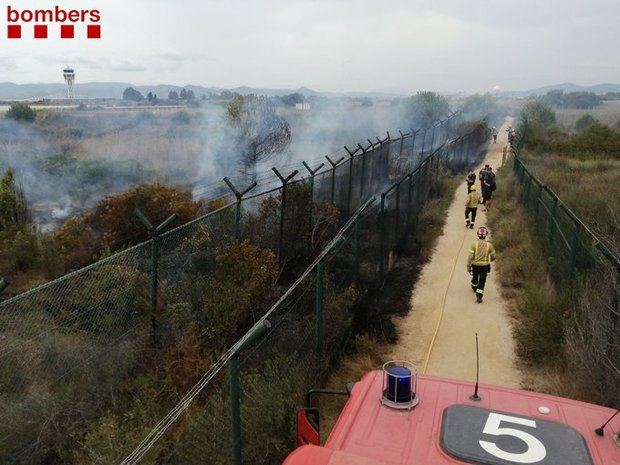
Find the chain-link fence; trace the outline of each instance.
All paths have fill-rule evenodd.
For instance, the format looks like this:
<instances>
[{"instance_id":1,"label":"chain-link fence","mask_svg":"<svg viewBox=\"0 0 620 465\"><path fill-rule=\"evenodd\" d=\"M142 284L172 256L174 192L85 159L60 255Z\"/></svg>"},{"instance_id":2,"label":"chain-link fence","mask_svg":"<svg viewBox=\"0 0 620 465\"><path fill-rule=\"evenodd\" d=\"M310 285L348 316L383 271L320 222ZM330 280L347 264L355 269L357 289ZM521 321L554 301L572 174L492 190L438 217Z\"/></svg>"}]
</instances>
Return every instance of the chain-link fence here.
<instances>
[{"instance_id":1,"label":"chain-link fence","mask_svg":"<svg viewBox=\"0 0 620 465\"><path fill-rule=\"evenodd\" d=\"M550 275L561 294L569 299L574 309L573 314L566 314L566 342L577 370L595 396L598 391L601 402L618 403L620 371L620 259L595 236L590 230L555 193L532 173L515 153L513 160L513 169L521 188L521 200L536 226L537 236L541 242Z\"/></svg>"},{"instance_id":2,"label":"chain-link fence","mask_svg":"<svg viewBox=\"0 0 620 465\"><path fill-rule=\"evenodd\" d=\"M355 301L386 275L424 202L433 195L441 164L478 155L476 151L456 153L469 139L476 146L483 142L451 122L452 130L441 124L444 140L426 141L424 151L414 131L360 146L301 180L283 178L282 187L253 195L236 193L238 199L204 216L66 276L0 303L0 462L9 464L104 463L136 463L138 457L145 463L230 463L241 434L245 463L275 463L290 447L292 412L308 386L320 380L348 337ZM246 330L268 318L271 325L266 336L245 350ZM158 418L163 418L154 436L148 435ZM373 202L367 199L378 192L382 195ZM146 437L135 454L128 455ZM221 370L228 365L230 375Z\"/></svg>"}]
</instances>

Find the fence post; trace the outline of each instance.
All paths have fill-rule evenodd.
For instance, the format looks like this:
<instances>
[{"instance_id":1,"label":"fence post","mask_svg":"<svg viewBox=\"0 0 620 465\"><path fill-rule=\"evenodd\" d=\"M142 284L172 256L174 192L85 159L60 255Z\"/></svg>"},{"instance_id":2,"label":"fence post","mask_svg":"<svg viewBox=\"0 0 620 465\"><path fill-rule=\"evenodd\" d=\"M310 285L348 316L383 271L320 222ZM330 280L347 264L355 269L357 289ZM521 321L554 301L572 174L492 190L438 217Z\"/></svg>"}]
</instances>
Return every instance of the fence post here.
<instances>
[{"instance_id":1,"label":"fence post","mask_svg":"<svg viewBox=\"0 0 620 465\"><path fill-rule=\"evenodd\" d=\"M420 153L421 154L423 155L425 146L425 140L426 138L427 130L425 127L423 138L422 145Z\"/></svg>"},{"instance_id":2,"label":"fence post","mask_svg":"<svg viewBox=\"0 0 620 465\"><path fill-rule=\"evenodd\" d=\"M355 218L354 229L354 282L357 287L359 284L360 256L360 220L359 222L360 214Z\"/></svg>"},{"instance_id":3,"label":"fence post","mask_svg":"<svg viewBox=\"0 0 620 465\"><path fill-rule=\"evenodd\" d=\"M572 283L576 277L576 259L577 251L579 246L581 229L581 223L575 219L574 222L575 229L573 230L573 234L571 246L570 274L570 279Z\"/></svg>"},{"instance_id":4,"label":"fence post","mask_svg":"<svg viewBox=\"0 0 620 465\"><path fill-rule=\"evenodd\" d=\"M409 232L409 228L411 223L411 202L412 198L413 180L413 175L410 173L408 177L409 179L408 194L407 203L407 207L406 224L407 232Z\"/></svg>"},{"instance_id":5,"label":"fence post","mask_svg":"<svg viewBox=\"0 0 620 465\"><path fill-rule=\"evenodd\" d=\"M358 142L358 149L361 149L362 165L360 179L360 188L359 195L360 199L363 199L365 172L366 156L367 150L371 147L364 149ZM374 151L374 146L373 149Z\"/></svg>"},{"instance_id":6,"label":"fence post","mask_svg":"<svg viewBox=\"0 0 620 465\"><path fill-rule=\"evenodd\" d=\"M400 192L401 182L399 182L396 188L396 204L395 225L395 236L398 242L399 237L400 225Z\"/></svg>"},{"instance_id":7,"label":"fence post","mask_svg":"<svg viewBox=\"0 0 620 465\"><path fill-rule=\"evenodd\" d=\"M307 250L307 254L309 254L311 249L311 240L313 225L313 215L314 199L313 195L314 191L314 175L326 164L322 163L317 167L313 170L305 161L302 161L303 166L305 167L310 174L310 178L309 195L310 199L308 216L308 225Z\"/></svg>"},{"instance_id":8,"label":"fence post","mask_svg":"<svg viewBox=\"0 0 620 465\"><path fill-rule=\"evenodd\" d=\"M242 438L241 423L240 380L240 373L239 352L244 350L256 341L264 336L271 327L269 320L263 320L249 330L244 342L238 347L236 352L231 357L229 361L229 387L231 402L231 437L233 461L233 465L242 465Z\"/></svg>"},{"instance_id":9,"label":"fence post","mask_svg":"<svg viewBox=\"0 0 620 465\"><path fill-rule=\"evenodd\" d=\"M223 180L235 196L237 200L236 204L235 221L235 240L239 242L240 236L241 211L242 205L242 199L244 195L257 186L257 181L254 182L243 191L238 191L228 177L224 177Z\"/></svg>"},{"instance_id":10,"label":"fence post","mask_svg":"<svg viewBox=\"0 0 620 465\"><path fill-rule=\"evenodd\" d=\"M553 198L554 201L552 210L551 214L549 230L548 237L548 243L551 244L553 243L553 233L555 228L555 224L557 216L558 198L558 197L554 195ZM530 178L528 177L528 179L532 179Z\"/></svg>"},{"instance_id":11,"label":"fence post","mask_svg":"<svg viewBox=\"0 0 620 465\"><path fill-rule=\"evenodd\" d=\"M177 218L176 214L171 215L159 225L155 228L152 224L139 208L134 208L134 214L145 227L151 237L151 250L150 291L151 321L153 340L155 343L157 340L157 332L158 332L156 315L157 311L158 291L158 274L159 252L159 234Z\"/></svg>"},{"instance_id":12,"label":"fence post","mask_svg":"<svg viewBox=\"0 0 620 465\"><path fill-rule=\"evenodd\" d=\"M384 257L383 257L385 250L385 195L387 194L383 193L381 195L380 213L379 216L379 278L382 279L384 271Z\"/></svg>"},{"instance_id":13,"label":"fence post","mask_svg":"<svg viewBox=\"0 0 620 465\"><path fill-rule=\"evenodd\" d=\"M354 155L358 149L353 152L351 152L345 145L345 149L349 155L349 174L348 179L347 196L346 217L348 218L350 214L351 197L352 191L352 177L353 165Z\"/></svg>"},{"instance_id":14,"label":"fence post","mask_svg":"<svg viewBox=\"0 0 620 465\"><path fill-rule=\"evenodd\" d=\"M332 167L331 186L331 190L330 201L332 205L334 205L335 191L335 171L337 166L343 161L345 157L342 157L336 161L330 160L332 159L328 156L324 156L328 161Z\"/></svg>"},{"instance_id":15,"label":"fence post","mask_svg":"<svg viewBox=\"0 0 620 465\"><path fill-rule=\"evenodd\" d=\"M320 260L317 265L316 272L315 303L315 330L316 334L315 349L317 361L320 362L323 356L323 320L324 298L324 264L323 260Z\"/></svg>"},{"instance_id":16,"label":"fence post","mask_svg":"<svg viewBox=\"0 0 620 465\"><path fill-rule=\"evenodd\" d=\"M283 247L284 225L285 216L286 200L286 188L288 183L292 178L298 174L298 170L294 170L292 173L285 177L281 175L279 171L273 166L272 170L278 177L282 183L281 202L281 209L279 230L278 253L278 258L281 262L283 258Z\"/></svg>"},{"instance_id":17,"label":"fence post","mask_svg":"<svg viewBox=\"0 0 620 465\"><path fill-rule=\"evenodd\" d=\"M541 183L539 186L538 196L536 202L536 207L535 212L536 210L536 221L539 222L540 220L540 205L542 197L542 193L545 186Z\"/></svg>"}]
</instances>

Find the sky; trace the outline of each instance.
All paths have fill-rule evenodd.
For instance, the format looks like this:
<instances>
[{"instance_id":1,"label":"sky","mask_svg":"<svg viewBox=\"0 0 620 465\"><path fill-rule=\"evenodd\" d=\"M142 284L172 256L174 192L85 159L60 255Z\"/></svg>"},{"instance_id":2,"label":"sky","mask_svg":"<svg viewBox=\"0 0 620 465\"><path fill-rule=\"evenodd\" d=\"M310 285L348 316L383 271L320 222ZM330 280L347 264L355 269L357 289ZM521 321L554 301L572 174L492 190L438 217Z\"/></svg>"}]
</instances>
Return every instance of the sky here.
<instances>
[{"instance_id":1,"label":"sky","mask_svg":"<svg viewBox=\"0 0 620 465\"><path fill-rule=\"evenodd\" d=\"M76 69L77 82L108 81L148 84L191 84L229 88L243 85L270 88L296 88L303 86L322 91L395 91L486 92L497 86L504 90L522 90L566 81L584 85L620 82L620 33L616 25L620 14L620 0L257 0L7 0L13 8L95 8L101 10L102 39L6 39L6 5L0 7L0 80L19 83L62 82L62 68L68 64Z\"/></svg>"}]
</instances>

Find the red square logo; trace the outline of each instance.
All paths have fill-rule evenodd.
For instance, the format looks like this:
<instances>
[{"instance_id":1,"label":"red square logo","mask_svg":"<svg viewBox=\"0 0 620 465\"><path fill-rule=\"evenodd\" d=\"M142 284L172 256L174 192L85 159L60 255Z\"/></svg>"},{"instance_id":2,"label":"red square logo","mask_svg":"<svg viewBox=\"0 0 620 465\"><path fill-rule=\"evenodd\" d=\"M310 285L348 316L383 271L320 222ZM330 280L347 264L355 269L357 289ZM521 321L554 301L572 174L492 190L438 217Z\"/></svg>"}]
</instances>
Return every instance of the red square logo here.
<instances>
[{"instance_id":1,"label":"red square logo","mask_svg":"<svg viewBox=\"0 0 620 465\"><path fill-rule=\"evenodd\" d=\"M21 38L21 25L8 25L7 36L10 39L17 39Z\"/></svg>"},{"instance_id":2,"label":"red square logo","mask_svg":"<svg viewBox=\"0 0 620 465\"><path fill-rule=\"evenodd\" d=\"M74 38L74 25L61 25L61 38L64 39L70 39Z\"/></svg>"},{"instance_id":3,"label":"red square logo","mask_svg":"<svg viewBox=\"0 0 620 465\"><path fill-rule=\"evenodd\" d=\"M87 28L87 38L92 39L100 39L101 37L101 26L99 25L88 25Z\"/></svg>"},{"instance_id":4,"label":"red square logo","mask_svg":"<svg viewBox=\"0 0 620 465\"><path fill-rule=\"evenodd\" d=\"M34 28L34 38L37 39L46 39L48 36L48 29L47 25L35 25Z\"/></svg>"}]
</instances>

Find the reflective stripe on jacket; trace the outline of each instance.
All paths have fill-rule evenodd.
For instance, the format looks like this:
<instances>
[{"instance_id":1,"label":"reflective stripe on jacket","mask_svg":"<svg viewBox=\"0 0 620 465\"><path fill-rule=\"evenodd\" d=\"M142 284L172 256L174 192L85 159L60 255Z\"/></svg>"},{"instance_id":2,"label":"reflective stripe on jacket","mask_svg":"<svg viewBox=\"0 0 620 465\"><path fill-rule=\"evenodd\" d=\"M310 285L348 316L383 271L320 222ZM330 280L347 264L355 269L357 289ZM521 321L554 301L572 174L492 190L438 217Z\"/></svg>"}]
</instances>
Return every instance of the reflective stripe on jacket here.
<instances>
[{"instance_id":1,"label":"reflective stripe on jacket","mask_svg":"<svg viewBox=\"0 0 620 465\"><path fill-rule=\"evenodd\" d=\"M489 265L491 261L495 260L495 251L493 245L489 242L485 240L481 239L477 239L472 245L469 251L468 262L468 266L476 265L479 266Z\"/></svg>"},{"instance_id":2,"label":"reflective stripe on jacket","mask_svg":"<svg viewBox=\"0 0 620 465\"><path fill-rule=\"evenodd\" d=\"M465 206L469 208L477 208L481 197L479 192L477 191L471 191L467 196L466 202Z\"/></svg>"}]
</instances>

